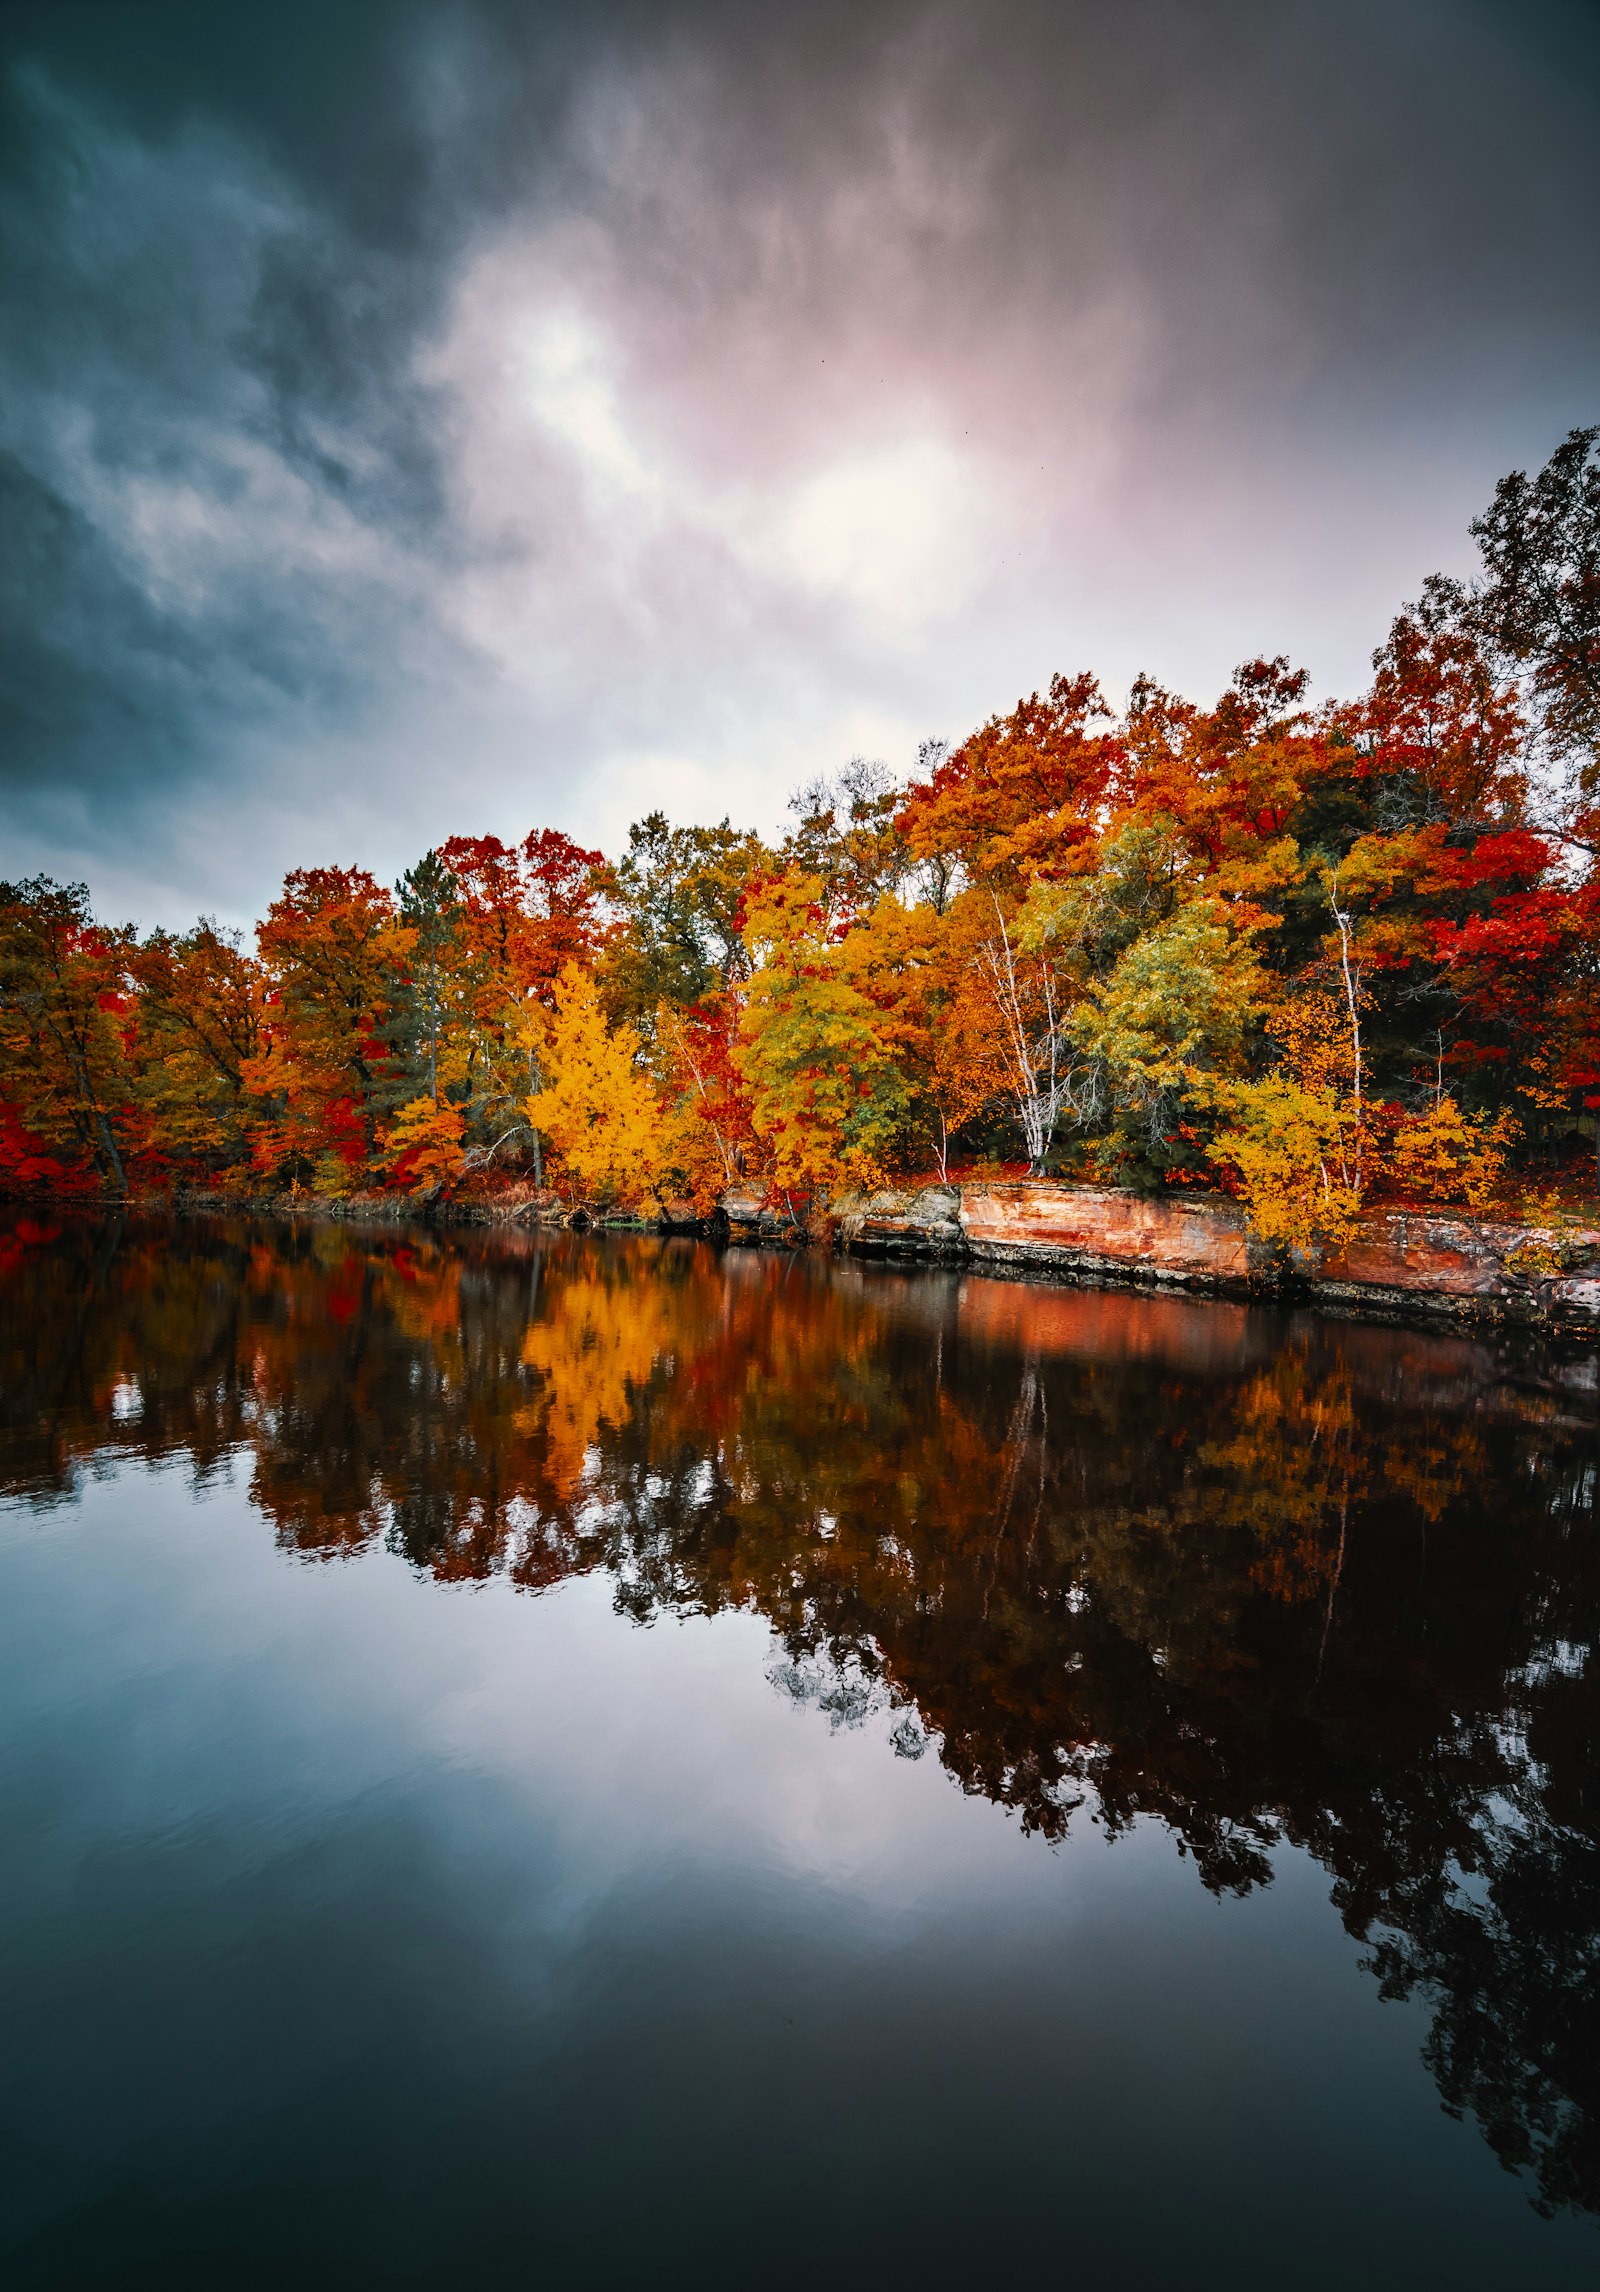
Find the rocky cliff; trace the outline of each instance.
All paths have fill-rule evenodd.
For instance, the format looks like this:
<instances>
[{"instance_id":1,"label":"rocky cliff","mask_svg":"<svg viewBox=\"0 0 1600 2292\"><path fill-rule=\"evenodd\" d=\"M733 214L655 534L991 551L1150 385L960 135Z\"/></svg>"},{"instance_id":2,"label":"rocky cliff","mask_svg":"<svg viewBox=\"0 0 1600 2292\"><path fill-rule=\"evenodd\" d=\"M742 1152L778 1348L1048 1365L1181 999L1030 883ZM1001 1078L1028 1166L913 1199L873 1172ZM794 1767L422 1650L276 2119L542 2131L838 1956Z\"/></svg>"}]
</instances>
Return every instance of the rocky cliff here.
<instances>
[{"instance_id":1,"label":"rocky cliff","mask_svg":"<svg viewBox=\"0 0 1600 2292\"><path fill-rule=\"evenodd\" d=\"M1523 1324L1581 1334L1600 1334L1600 1230L1559 1225L1537 1226L1440 1212L1374 1211L1362 1219L1346 1247L1287 1260L1252 1237L1242 1209L1230 1200L1198 1193L1149 1196L1125 1189L1070 1187L1040 1180L936 1185L843 1198L809 1228L784 1205L774 1209L757 1190L725 1197L723 1209L735 1239L793 1244L811 1234L855 1255L974 1262L1071 1280L1161 1287L1241 1297L1283 1295L1370 1313Z\"/></svg>"}]
</instances>

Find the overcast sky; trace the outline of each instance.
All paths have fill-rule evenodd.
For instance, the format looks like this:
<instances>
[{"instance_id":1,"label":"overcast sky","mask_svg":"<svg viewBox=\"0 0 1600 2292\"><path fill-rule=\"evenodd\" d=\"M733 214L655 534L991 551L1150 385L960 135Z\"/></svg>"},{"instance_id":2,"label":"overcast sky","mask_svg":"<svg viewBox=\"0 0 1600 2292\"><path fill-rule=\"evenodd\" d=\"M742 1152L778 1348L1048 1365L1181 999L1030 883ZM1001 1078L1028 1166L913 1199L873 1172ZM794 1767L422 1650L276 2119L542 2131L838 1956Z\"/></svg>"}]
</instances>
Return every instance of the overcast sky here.
<instances>
[{"instance_id":1,"label":"overcast sky","mask_svg":"<svg viewBox=\"0 0 1600 2292\"><path fill-rule=\"evenodd\" d=\"M1357 688L1394 609L1433 568L1471 565L1466 526L1505 469L1541 462L1568 427L1600 414L1600 11L1533 0L1051 0L1049 5L521 5L508 0L283 0L253 8L206 0L12 0L0 18L0 872L87 877L102 913L170 923L257 914L289 865L357 861L390 878L445 834L553 825L614 850L646 809L775 829L794 785L861 752L906 770L924 737L955 737L1061 669L1093 668L1117 699L1139 668L1206 699L1248 653L1288 651L1325 695Z\"/></svg>"}]
</instances>

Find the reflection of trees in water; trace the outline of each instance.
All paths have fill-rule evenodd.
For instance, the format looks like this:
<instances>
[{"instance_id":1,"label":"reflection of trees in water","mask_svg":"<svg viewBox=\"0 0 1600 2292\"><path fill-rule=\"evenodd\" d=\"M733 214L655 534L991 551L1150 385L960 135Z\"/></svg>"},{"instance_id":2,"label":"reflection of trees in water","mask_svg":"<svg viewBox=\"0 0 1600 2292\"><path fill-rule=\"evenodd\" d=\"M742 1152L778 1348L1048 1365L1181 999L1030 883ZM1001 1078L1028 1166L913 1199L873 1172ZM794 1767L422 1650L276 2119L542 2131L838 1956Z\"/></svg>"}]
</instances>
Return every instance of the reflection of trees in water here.
<instances>
[{"instance_id":1,"label":"reflection of trees in water","mask_svg":"<svg viewBox=\"0 0 1600 2292\"><path fill-rule=\"evenodd\" d=\"M1483 1349L1455 1340L1274 1320L1238 1309L661 1245L534 1237L357 1236L338 1228L82 1227L10 1252L3 1336L4 1485L48 1497L115 1453L188 1456L202 1477L245 1451L253 1494L287 1551L324 1559L386 1541L442 1580L503 1574L532 1589L601 1567L633 1616L754 1609L778 1637L773 1684L840 1726L885 1713L895 1750L916 1757L931 1740L955 1781L1053 1839L1084 1818L1117 1832L1148 1815L1167 1823L1215 1891L1265 1884L1280 1840L1315 1854L1386 1995L1423 1995L1435 2016L1427 2056L1448 2107L1474 2114L1500 2157L1533 2173L1541 2204L1600 2208L1600 1848L1597 1844L1593 1420L1553 1381L1504 1382Z\"/></svg>"}]
</instances>

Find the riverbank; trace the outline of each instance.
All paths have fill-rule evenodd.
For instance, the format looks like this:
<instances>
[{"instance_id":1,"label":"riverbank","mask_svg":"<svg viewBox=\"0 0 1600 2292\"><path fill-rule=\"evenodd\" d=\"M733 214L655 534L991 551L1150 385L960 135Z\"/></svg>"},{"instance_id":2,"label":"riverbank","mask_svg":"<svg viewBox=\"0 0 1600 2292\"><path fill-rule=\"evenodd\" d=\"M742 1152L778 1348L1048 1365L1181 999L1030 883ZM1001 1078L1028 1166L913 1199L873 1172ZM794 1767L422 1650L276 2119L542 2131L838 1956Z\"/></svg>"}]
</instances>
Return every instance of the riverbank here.
<instances>
[{"instance_id":1,"label":"riverbank","mask_svg":"<svg viewBox=\"0 0 1600 2292\"><path fill-rule=\"evenodd\" d=\"M523 1186L448 1200L393 1194L237 1196L197 1192L173 1196L165 1205L180 1214L263 1215L299 1220L449 1226L589 1227L706 1235L746 1247L825 1247L858 1259L960 1266L1077 1286L1112 1286L1301 1304L1373 1320L1518 1327L1589 1341L1600 1339L1600 1229L1568 1218L1538 1224L1442 1210L1374 1208L1341 1247L1287 1254L1255 1238L1238 1203L1196 1191L1153 1196L1129 1189L1070 1186L1043 1180L936 1183L838 1198L823 1212L802 1213L755 1187L730 1190L708 1217L686 1202L667 1204L651 1219L595 1216L546 1189Z\"/></svg>"},{"instance_id":2,"label":"riverbank","mask_svg":"<svg viewBox=\"0 0 1600 2292\"><path fill-rule=\"evenodd\" d=\"M1043 1181L969 1183L881 1193L839 1205L837 1243L855 1255L959 1261L1071 1281L1113 1282L1239 1297L1289 1297L1372 1317L1517 1324L1563 1334L1600 1336L1600 1230L1581 1224L1506 1221L1443 1210L1375 1209L1362 1217L1343 1246L1288 1255L1256 1239L1239 1204L1199 1192L1149 1196L1129 1189L1070 1187Z\"/></svg>"}]
</instances>

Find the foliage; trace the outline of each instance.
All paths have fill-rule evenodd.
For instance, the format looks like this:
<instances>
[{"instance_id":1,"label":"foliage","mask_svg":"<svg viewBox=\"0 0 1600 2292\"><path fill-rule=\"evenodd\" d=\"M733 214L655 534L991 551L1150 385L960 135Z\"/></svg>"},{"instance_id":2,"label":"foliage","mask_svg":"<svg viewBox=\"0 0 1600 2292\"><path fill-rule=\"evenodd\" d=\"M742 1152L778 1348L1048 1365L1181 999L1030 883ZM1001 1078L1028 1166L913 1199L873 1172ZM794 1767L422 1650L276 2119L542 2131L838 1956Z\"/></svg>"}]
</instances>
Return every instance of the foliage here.
<instances>
[{"instance_id":1,"label":"foliage","mask_svg":"<svg viewBox=\"0 0 1600 2292\"><path fill-rule=\"evenodd\" d=\"M465 1120L459 1108L425 1095L411 1100L399 1109L384 1146L384 1163L395 1177L407 1183L414 1193L425 1195L452 1185L461 1175L465 1165L462 1141Z\"/></svg>"},{"instance_id":2,"label":"foliage","mask_svg":"<svg viewBox=\"0 0 1600 2292\"><path fill-rule=\"evenodd\" d=\"M665 1190L704 1213L760 1159L748 1095L737 1061L738 1003L730 993L713 994L686 1012L664 1003L658 1009L655 1031L656 1062L663 1090L662 1180Z\"/></svg>"},{"instance_id":3,"label":"foliage","mask_svg":"<svg viewBox=\"0 0 1600 2292\"><path fill-rule=\"evenodd\" d=\"M1399 1191L1426 1201L1465 1204L1477 1210L1487 1207L1498 1191L1518 1129L1515 1116L1507 1109L1495 1116L1464 1114L1453 1098L1446 1095L1400 1124L1389 1147L1389 1171Z\"/></svg>"},{"instance_id":4,"label":"foliage","mask_svg":"<svg viewBox=\"0 0 1600 2292\"><path fill-rule=\"evenodd\" d=\"M119 1193L128 1188L118 1128L128 1122L131 1077L127 1055L127 956L131 933L109 931L93 923L85 885L61 887L41 878L0 886L0 1059L13 1136L24 1142L11 1156L14 1171L42 1175L62 1157L81 1157Z\"/></svg>"},{"instance_id":5,"label":"foliage","mask_svg":"<svg viewBox=\"0 0 1600 2292\"><path fill-rule=\"evenodd\" d=\"M472 1012L480 968L468 957L466 904L456 877L437 852L430 851L416 867L404 873L396 889L400 922L411 934L409 951L389 982L389 1014L381 1031L389 1049L393 1092L402 1095L419 1085L433 1104L439 1101L442 1089L462 1096L470 1086L473 1063Z\"/></svg>"},{"instance_id":6,"label":"foliage","mask_svg":"<svg viewBox=\"0 0 1600 2292\"><path fill-rule=\"evenodd\" d=\"M673 827L659 810L630 827L628 852L602 879L619 920L606 952L604 968L609 1012L643 1029L652 1025L659 1006L689 1010L717 991L726 992L749 972L741 929L743 896L747 882L769 862L759 838L733 829L726 817L717 827Z\"/></svg>"},{"instance_id":7,"label":"foliage","mask_svg":"<svg viewBox=\"0 0 1600 2292\"><path fill-rule=\"evenodd\" d=\"M1255 1232L1263 1239L1297 1252L1338 1246L1348 1238L1361 1207L1362 1190L1356 1175L1356 1125L1352 1104L1327 1089L1310 1088L1281 1074L1225 1086L1216 1095L1223 1119L1206 1151L1212 1160L1232 1169Z\"/></svg>"},{"instance_id":8,"label":"foliage","mask_svg":"<svg viewBox=\"0 0 1600 2292\"><path fill-rule=\"evenodd\" d=\"M737 1064L751 1095L752 1125L771 1153L773 1186L809 1192L833 1179L860 1186L879 1180L912 1111L905 1081L894 1061L884 1026L870 999L851 981L821 904L822 879L791 870L751 895L746 908L745 939L755 966L747 992Z\"/></svg>"},{"instance_id":9,"label":"foliage","mask_svg":"<svg viewBox=\"0 0 1600 2292\"><path fill-rule=\"evenodd\" d=\"M258 931L258 943L273 1004L267 1051L245 1063L246 1083L267 1102L284 1144L282 1159L297 1175L305 1165L323 1189L351 1190L365 1165L375 1160L388 1052L382 1033L391 1006L395 965L408 955L415 934L397 923L391 898L364 869L321 868L292 871Z\"/></svg>"},{"instance_id":10,"label":"foliage","mask_svg":"<svg viewBox=\"0 0 1600 2292\"><path fill-rule=\"evenodd\" d=\"M1553 758L1577 763L1579 795L1592 807L1600 764L1600 451L1600 427L1573 429L1535 479L1518 470L1499 482L1491 507L1471 526L1483 557L1485 578L1467 602L1467 616L1506 660L1526 672L1547 749Z\"/></svg>"},{"instance_id":11,"label":"foliage","mask_svg":"<svg viewBox=\"0 0 1600 2292\"><path fill-rule=\"evenodd\" d=\"M1198 1108L1219 1078L1238 1074L1243 1067L1250 1024L1258 1009L1262 978L1251 946L1231 931L1224 913L1211 902L1195 901L1132 942L1118 959L1107 981L1093 983L1069 1030L1080 1051L1104 1076L1103 1097L1116 1119L1133 1127L1148 1159L1155 1160L1167 1152L1192 1101Z\"/></svg>"},{"instance_id":12,"label":"foliage","mask_svg":"<svg viewBox=\"0 0 1600 2292\"><path fill-rule=\"evenodd\" d=\"M630 1027L608 1028L594 979L571 963L556 982L538 1050L544 1084L524 1105L528 1123L548 1140L559 1171L579 1200L626 1207L636 1205L654 1191L662 1155L660 1110L654 1089L638 1062L639 1040Z\"/></svg>"}]
</instances>

